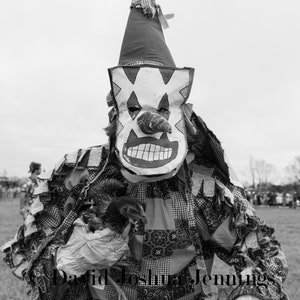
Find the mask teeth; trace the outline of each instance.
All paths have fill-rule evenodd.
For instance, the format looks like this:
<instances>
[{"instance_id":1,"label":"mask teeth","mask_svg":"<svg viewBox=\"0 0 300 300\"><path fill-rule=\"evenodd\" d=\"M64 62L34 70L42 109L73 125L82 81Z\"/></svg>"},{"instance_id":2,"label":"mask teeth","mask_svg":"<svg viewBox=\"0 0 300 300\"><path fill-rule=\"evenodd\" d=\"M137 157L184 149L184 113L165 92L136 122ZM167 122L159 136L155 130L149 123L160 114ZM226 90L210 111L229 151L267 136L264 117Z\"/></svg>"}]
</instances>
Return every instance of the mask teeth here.
<instances>
[{"instance_id":1,"label":"mask teeth","mask_svg":"<svg viewBox=\"0 0 300 300\"><path fill-rule=\"evenodd\" d=\"M149 144L142 144L134 147L130 147L127 151L127 154L129 157L141 159L147 161L153 161L169 159L171 157L172 153L172 148L165 148L157 145Z\"/></svg>"}]
</instances>

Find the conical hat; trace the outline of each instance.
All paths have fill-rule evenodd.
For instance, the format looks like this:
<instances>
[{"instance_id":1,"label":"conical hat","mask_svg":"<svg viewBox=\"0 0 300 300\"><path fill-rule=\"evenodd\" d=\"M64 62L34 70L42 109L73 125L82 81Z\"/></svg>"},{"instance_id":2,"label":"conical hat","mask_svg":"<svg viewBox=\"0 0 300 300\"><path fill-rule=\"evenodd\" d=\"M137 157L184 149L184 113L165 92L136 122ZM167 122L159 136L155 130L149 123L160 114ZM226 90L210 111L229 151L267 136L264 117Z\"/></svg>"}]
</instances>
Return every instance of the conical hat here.
<instances>
[{"instance_id":1,"label":"conical hat","mask_svg":"<svg viewBox=\"0 0 300 300\"><path fill-rule=\"evenodd\" d=\"M119 66L149 65L153 65L169 67L176 67L171 54L166 44L162 28L159 17L158 8L153 18L144 16L142 8L132 7L129 16L122 44L119 62Z\"/></svg>"}]
</instances>

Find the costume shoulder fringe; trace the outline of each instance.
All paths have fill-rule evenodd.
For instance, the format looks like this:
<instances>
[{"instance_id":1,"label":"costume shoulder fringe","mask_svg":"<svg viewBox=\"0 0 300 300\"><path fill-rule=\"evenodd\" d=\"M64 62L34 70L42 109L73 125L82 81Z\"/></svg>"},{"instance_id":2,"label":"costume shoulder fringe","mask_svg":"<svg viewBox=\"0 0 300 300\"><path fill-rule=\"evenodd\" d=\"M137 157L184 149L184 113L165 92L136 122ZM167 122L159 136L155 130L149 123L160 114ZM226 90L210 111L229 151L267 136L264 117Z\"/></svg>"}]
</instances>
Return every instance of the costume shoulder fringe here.
<instances>
[{"instance_id":1,"label":"costume shoulder fringe","mask_svg":"<svg viewBox=\"0 0 300 300\"><path fill-rule=\"evenodd\" d=\"M79 149L69 154L65 154L61 160L56 164L54 168L41 174L39 177L40 183L36 189L34 194L36 197L49 191L48 183L52 181L55 176L66 176L72 172L83 172L84 170L91 171L96 171L100 166L103 161L106 154L109 148L109 144L94 146L84 149Z\"/></svg>"}]
</instances>

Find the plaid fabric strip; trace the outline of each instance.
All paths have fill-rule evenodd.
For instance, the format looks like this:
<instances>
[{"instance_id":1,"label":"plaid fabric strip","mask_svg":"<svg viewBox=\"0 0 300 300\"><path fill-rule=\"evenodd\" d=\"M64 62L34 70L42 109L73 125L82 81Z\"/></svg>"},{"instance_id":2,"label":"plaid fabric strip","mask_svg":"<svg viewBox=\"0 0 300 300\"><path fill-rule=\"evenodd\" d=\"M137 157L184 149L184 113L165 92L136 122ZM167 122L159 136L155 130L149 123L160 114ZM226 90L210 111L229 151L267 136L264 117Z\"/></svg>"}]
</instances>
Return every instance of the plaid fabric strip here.
<instances>
[{"instance_id":1,"label":"plaid fabric strip","mask_svg":"<svg viewBox=\"0 0 300 300\"><path fill-rule=\"evenodd\" d=\"M112 285L108 285L105 287L106 293L106 299L104 300L114 300L118 299L118 296L115 289ZM126 296L129 300L132 299L137 299L137 292L136 288L127 286L122 286L122 288ZM98 298L97 300L99 300Z\"/></svg>"},{"instance_id":2,"label":"plaid fabric strip","mask_svg":"<svg viewBox=\"0 0 300 300\"><path fill-rule=\"evenodd\" d=\"M202 217L198 214L196 214L196 221L197 229L199 233L203 239L204 240L209 240L210 238L210 236L207 224L206 223Z\"/></svg>"},{"instance_id":3,"label":"plaid fabric strip","mask_svg":"<svg viewBox=\"0 0 300 300\"><path fill-rule=\"evenodd\" d=\"M138 184L133 184L129 183L128 187L128 191L131 196L137 198L138 200L141 204L145 204L146 203L147 195L147 190L148 184L144 182L142 182Z\"/></svg>"},{"instance_id":4,"label":"plaid fabric strip","mask_svg":"<svg viewBox=\"0 0 300 300\"><path fill-rule=\"evenodd\" d=\"M185 195L187 202L187 211L188 217L187 217L189 224L190 227L196 227L196 223L194 211L194 198L191 192L186 192Z\"/></svg>"},{"instance_id":5,"label":"plaid fabric strip","mask_svg":"<svg viewBox=\"0 0 300 300\"><path fill-rule=\"evenodd\" d=\"M188 210L186 209L187 207L187 202L180 192L170 192L170 197L172 200L173 205L172 206L173 214L175 219L182 219L187 220L188 218Z\"/></svg>"},{"instance_id":6,"label":"plaid fabric strip","mask_svg":"<svg viewBox=\"0 0 300 300\"><path fill-rule=\"evenodd\" d=\"M165 285L168 279L169 278L164 278L160 275L169 274L170 274L170 264L171 262L170 258L166 257L158 260L147 259L143 259L142 263L141 274L143 277L145 274L146 282L149 284L153 287L155 285L160 286Z\"/></svg>"}]
</instances>

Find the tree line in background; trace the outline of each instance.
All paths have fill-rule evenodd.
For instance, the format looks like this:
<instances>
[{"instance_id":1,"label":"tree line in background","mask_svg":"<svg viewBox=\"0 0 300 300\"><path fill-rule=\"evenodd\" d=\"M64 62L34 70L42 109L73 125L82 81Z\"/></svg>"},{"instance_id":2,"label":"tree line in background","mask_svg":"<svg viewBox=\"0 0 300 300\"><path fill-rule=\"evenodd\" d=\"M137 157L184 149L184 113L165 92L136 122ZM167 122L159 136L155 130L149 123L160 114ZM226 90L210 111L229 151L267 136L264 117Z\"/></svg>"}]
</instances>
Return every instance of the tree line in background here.
<instances>
[{"instance_id":1,"label":"tree line in background","mask_svg":"<svg viewBox=\"0 0 300 300\"><path fill-rule=\"evenodd\" d=\"M271 164L264 160L258 159L251 156L249 160L249 168L251 180L251 183L245 184L247 190L255 191L257 193L271 192L276 193L295 193L300 195L300 155L294 158L285 169L287 175L287 179L285 183L279 184L274 184L272 181L277 172L275 166ZM2 199L4 190L10 190L17 191L27 182L28 178L10 177L7 176L7 172L8 171L4 170L0 179L0 199L2 193Z\"/></svg>"},{"instance_id":2,"label":"tree line in background","mask_svg":"<svg viewBox=\"0 0 300 300\"><path fill-rule=\"evenodd\" d=\"M18 197L21 192L22 188L22 186L28 182L28 178L25 177L21 178L15 176L11 177L8 177L5 169L2 174L2 176L0 176L0 201L5 200L12 200Z\"/></svg>"},{"instance_id":3,"label":"tree line in background","mask_svg":"<svg viewBox=\"0 0 300 300\"><path fill-rule=\"evenodd\" d=\"M275 166L269 163L264 160L256 159L251 156L249 160L249 167L251 178L251 184L247 185L248 189L252 189L258 192L263 192L270 191L279 193L290 192L300 193L300 155L292 160L285 169L286 176L285 183L278 184L274 184L273 181L274 177L276 177L277 170L276 170Z\"/></svg>"}]
</instances>

